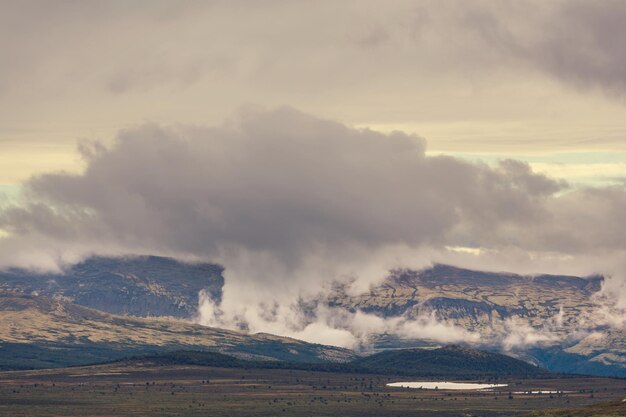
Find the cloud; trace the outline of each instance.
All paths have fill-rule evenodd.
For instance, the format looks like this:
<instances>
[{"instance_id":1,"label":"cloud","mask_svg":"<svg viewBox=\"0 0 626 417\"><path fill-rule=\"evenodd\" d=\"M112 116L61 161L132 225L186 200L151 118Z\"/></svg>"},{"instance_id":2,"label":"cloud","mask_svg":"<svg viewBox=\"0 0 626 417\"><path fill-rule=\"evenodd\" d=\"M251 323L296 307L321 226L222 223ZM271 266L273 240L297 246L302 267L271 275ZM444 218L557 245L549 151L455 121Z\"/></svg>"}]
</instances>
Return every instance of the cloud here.
<instances>
[{"instance_id":1,"label":"cloud","mask_svg":"<svg viewBox=\"0 0 626 417\"><path fill-rule=\"evenodd\" d=\"M332 257L389 245L463 245L467 229L480 240L502 227L540 225L551 202L561 200L554 195L563 190L566 184L532 172L526 163L505 159L496 169L443 156L427 157L424 153L424 140L398 131L387 135L368 130L357 130L335 122L316 118L287 107L271 111L244 111L225 125L211 128L146 125L122 132L111 149L81 147L87 165L84 173L76 175L59 173L38 176L26 183L25 204L2 211L0 226L17 235L45 235L64 241L97 239L203 256L227 256L241 249L288 265L321 254ZM617 189L585 191L597 194L587 211L592 212L598 197L606 201L606 210L618 209L623 194Z\"/></svg>"},{"instance_id":2,"label":"cloud","mask_svg":"<svg viewBox=\"0 0 626 417\"><path fill-rule=\"evenodd\" d=\"M264 302L260 308L254 308L249 305L228 305L226 311L204 292L200 296L198 314L194 321L203 325L235 329L242 328L252 332L268 332L296 338L314 343L330 344L355 349L367 349L370 344L372 336L384 334L396 335L402 338L423 340L438 343L456 343L461 342L476 343L480 342L480 335L451 324L441 322L435 316L435 312L427 313L412 317L404 316L387 318L357 310L353 312L343 308L329 307L319 299L311 300L313 306L304 307L286 303L275 303L268 307ZM286 306L289 311L284 312Z\"/></svg>"},{"instance_id":3,"label":"cloud","mask_svg":"<svg viewBox=\"0 0 626 417\"><path fill-rule=\"evenodd\" d=\"M555 345L562 341L561 337L544 328L535 328L531 326L523 320L517 318L513 319L509 319L504 322L505 329L505 333L501 343L503 348L508 351L517 348L525 348L540 345Z\"/></svg>"},{"instance_id":4,"label":"cloud","mask_svg":"<svg viewBox=\"0 0 626 417\"><path fill-rule=\"evenodd\" d=\"M465 2L460 8L456 2L440 2L439 6L427 1L421 10L427 12L430 19L421 19L418 24L422 36L415 39L420 44L430 38L423 34L434 35L441 43L447 41L454 46L443 49L443 56L450 60L455 54L467 63L455 62L460 68L473 72L486 66L490 72L524 70L541 72L565 84L579 88L597 88L611 97L623 99L626 92L626 53L620 42L626 35L626 30L622 23L626 17L626 4L618 0L605 0L592 2L583 0L574 0L547 2L530 0L525 2L507 3L496 1ZM461 48L458 39L463 39Z\"/></svg>"},{"instance_id":5,"label":"cloud","mask_svg":"<svg viewBox=\"0 0 626 417\"><path fill-rule=\"evenodd\" d=\"M547 2L535 0L511 3L493 0L455 1L396 1L382 7L376 1L349 1L331 7L323 3L299 4L294 8L277 1L259 6L245 2L149 1L100 3L92 1L51 6L39 0L2 4L2 30L17 36L3 36L0 41L9 64L0 69L0 82L6 90L14 88L9 82L39 75L40 68L45 68L51 80L70 84L87 82L115 95L176 85L185 87L208 77L239 77L240 81L258 81L265 78L281 89L292 87L314 91L319 88L346 88L351 77L358 86L390 72L403 79L415 73L434 75L441 71L475 76L481 73L497 74L503 70L511 72L538 70L567 83L580 86L598 86L611 95L623 94L626 83L624 79L626 56L620 43L625 31L621 23L626 13L626 6L619 0L586 1L576 0ZM43 28L42 32L25 31L26 24ZM329 70L337 77L335 81L325 77Z\"/></svg>"},{"instance_id":6,"label":"cloud","mask_svg":"<svg viewBox=\"0 0 626 417\"><path fill-rule=\"evenodd\" d=\"M430 136L432 147L441 150L534 152L539 150L623 149L622 108L619 100L607 100L603 95L580 94L580 90L599 89L613 98L623 96L624 54L618 40L624 35L621 23L624 6L620 1L526 1L522 2L480 1L395 1L381 6L379 1L345 1L338 5L326 2L266 3L203 1L64 2L61 6L29 0L0 4L0 47L4 64L0 69L0 139L13 142L3 146L2 155L10 155L3 181L17 181L44 166L79 169L66 148L78 137L112 137L116 129L147 119L163 123L217 123L242 103L255 102L270 106L288 103L310 112L351 123L381 127L404 126Z\"/></svg>"},{"instance_id":7,"label":"cloud","mask_svg":"<svg viewBox=\"0 0 626 417\"><path fill-rule=\"evenodd\" d=\"M5 229L21 233L40 233L66 239L89 237L108 238L204 255L229 246L242 246L251 250L290 254L305 254L319 246L355 244L369 246L402 243L413 245L433 243L454 239L451 233L455 227L482 227L489 222L491 230L508 223L525 227L547 215L545 203L572 205L573 200L588 201L583 207L575 207L578 216L592 216L600 198L607 209L619 209L623 195L620 188L590 189L567 194L566 198L548 199L565 187L563 183L532 172L527 164L507 159L495 169L444 156L425 157L423 139L398 132L386 135L371 131L351 129L343 125L303 114L287 107L274 111L244 112L228 124L215 128L185 127L169 128L147 125L121 133L113 149L81 147L88 164L82 175L50 174L37 177L26 184L29 198L26 206L4 211L2 218Z\"/></svg>"},{"instance_id":8,"label":"cloud","mask_svg":"<svg viewBox=\"0 0 626 417\"><path fill-rule=\"evenodd\" d=\"M605 0L594 2L575 0L565 2L552 14L549 30L542 39L535 42L532 58L537 64L556 77L582 87L599 87L610 96L617 96L623 99L626 92L626 52L619 41L626 36L626 29L623 24L626 14L626 4L618 0Z\"/></svg>"}]
</instances>

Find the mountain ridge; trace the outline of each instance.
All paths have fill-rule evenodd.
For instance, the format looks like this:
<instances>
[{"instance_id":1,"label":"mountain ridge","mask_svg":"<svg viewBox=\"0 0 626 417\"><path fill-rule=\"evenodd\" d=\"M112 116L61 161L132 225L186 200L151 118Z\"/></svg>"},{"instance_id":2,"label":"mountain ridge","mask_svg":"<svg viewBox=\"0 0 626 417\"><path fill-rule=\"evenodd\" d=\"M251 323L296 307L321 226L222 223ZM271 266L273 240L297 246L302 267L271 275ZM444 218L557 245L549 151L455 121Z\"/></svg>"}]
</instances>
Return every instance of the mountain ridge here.
<instances>
[{"instance_id":1,"label":"mountain ridge","mask_svg":"<svg viewBox=\"0 0 626 417\"><path fill-rule=\"evenodd\" d=\"M50 297L65 297L74 303L114 314L130 315L139 317L166 316L187 319L194 317L197 311L199 291L205 291L213 300L220 301L222 294L222 288L224 284L223 269L220 265L208 263L193 263L181 262L171 258L147 255L112 257L95 256L66 267L60 273L36 273L22 269L15 268L0 272L0 290L13 292L32 293Z\"/></svg>"},{"instance_id":2,"label":"mountain ridge","mask_svg":"<svg viewBox=\"0 0 626 417\"><path fill-rule=\"evenodd\" d=\"M51 351L57 354L58 360L57 366L74 365L93 362L95 353L102 360L114 359L144 352L155 353L161 351L188 349L210 350L230 354L243 359L266 360L284 360L313 362L334 361L344 361L354 357L355 353L347 349L310 343L295 339L266 334L247 334L240 332L203 326L169 318L145 318L115 315L74 304L64 299L51 299L43 296L0 292L0 346L5 353L0 360L0 367L8 367L11 361L27 367L29 363L29 354L23 354L25 347L36 356L34 363ZM59 355L61 350L67 351L67 355Z\"/></svg>"},{"instance_id":3,"label":"mountain ridge","mask_svg":"<svg viewBox=\"0 0 626 417\"><path fill-rule=\"evenodd\" d=\"M543 369L514 358L491 352L483 351L459 345L447 345L437 349L403 349L386 351L362 357L358 357L348 362L338 363L313 363L281 361L258 361L239 359L232 356L214 352L178 351L126 358L115 362L153 366L189 365L231 368L284 369L347 373L388 375L429 378L454 378L460 380L482 378L495 379L515 377L520 378L536 378L555 377L555 375Z\"/></svg>"}]
</instances>

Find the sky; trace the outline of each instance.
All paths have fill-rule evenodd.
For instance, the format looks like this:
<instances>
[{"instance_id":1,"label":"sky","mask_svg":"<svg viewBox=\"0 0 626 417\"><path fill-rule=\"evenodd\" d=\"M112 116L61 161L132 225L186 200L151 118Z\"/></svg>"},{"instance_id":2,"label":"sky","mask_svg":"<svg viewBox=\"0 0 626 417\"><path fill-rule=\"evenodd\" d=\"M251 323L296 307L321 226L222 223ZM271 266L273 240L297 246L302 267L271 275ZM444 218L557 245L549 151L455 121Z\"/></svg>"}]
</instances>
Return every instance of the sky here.
<instances>
[{"instance_id":1,"label":"sky","mask_svg":"<svg viewBox=\"0 0 626 417\"><path fill-rule=\"evenodd\" d=\"M626 239L621 232L626 208L626 27L626 3L618 0L580 1L298 1L0 1L0 265L54 269L93 253L154 253L223 263L227 269L226 303L222 306L204 305L211 323L218 307L222 316L246 316L256 330L272 330L261 310L239 314L240 304L277 303L287 311L301 294L319 291L329 279L356 279L360 289L382 278L389 269L400 266L422 267L436 261L480 268L519 272L600 273L609 276L616 307L626 308ZM283 334L290 323L272 329Z\"/></svg>"},{"instance_id":2,"label":"sky","mask_svg":"<svg viewBox=\"0 0 626 417\"><path fill-rule=\"evenodd\" d=\"M625 174L626 150L624 143L624 56L620 42L625 6L619 1L390 1L291 2L185 1L145 1L121 2L25 0L0 2L0 44L4 63L0 71L0 184L5 188L17 185L33 174L55 170L78 171L84 166L76 155L76 142L87 138L110 142L119 130L145 122L201 124L219 124L243 106L258 105L269 107L288 105L318 116L387 132L396 129L420 135L428 140L428 151L491 161L501 157L517 157L536 164L537 169L584 182L610 181Z\"/></svg>"}]
</instances>

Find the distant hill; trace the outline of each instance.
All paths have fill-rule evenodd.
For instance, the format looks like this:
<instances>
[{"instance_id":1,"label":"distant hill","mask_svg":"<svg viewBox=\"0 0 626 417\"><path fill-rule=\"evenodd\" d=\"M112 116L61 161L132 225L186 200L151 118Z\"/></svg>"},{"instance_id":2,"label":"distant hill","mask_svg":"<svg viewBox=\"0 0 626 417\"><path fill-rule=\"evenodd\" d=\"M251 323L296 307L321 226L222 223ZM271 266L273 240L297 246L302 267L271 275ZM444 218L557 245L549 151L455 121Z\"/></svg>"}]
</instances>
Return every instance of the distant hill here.
<instances>
[{"instance_id":1,"label":"distant hill","mask_svg":"<svg viewBox=\"0 0 626 417\"><path fill-rule=\"evenodd\" d=\"M117 359L134 355L151 354L176 350L201 350L227 353L239 358L263 361L321 362L348 361L355 357L355 353L347 349L308 343L299 340L265 334L250 334L207 327L172 319L142 318L114 315L74 304L64 299L53 299L41 296L0 292L0 369L21 369L78 365Z\"/></svg>"},{"instance_id":2,"label":"distant hill","mask_svg":"<svg viewBox=\"0 0 626 417\"><path fill-rule=\"evenodd\" d=\"M491 348L498 348L499 338L506 337L511 330L504 324L509 320L524 323L540 332L544 330L554 339L544 343L514 346L508 351L517 357L534 362L552 371L626 377L626 332L622 329L611 329L601 325L595 329L593 320L587 320L587 328L581 328L581 318L585 319L597 306L593 296L602 288L603 276L580 277L563 275L523 275L501 272L484 272L438 264L423 270L397 269L382 282L366 291L356 294L339 285L324 301L329 305L353 311L359 310L388 318L401 317L411 318L430 314L447 323L481 335L482 343L492 343ZM370 344L373 350L430 346L437 346L438 342L417 338L413 340L390 334L371 335ZM583 340L571 339L573 334L583 334Z\"/></svg>"},{"instance_id":3,"label":"distant hill","mask_svg":"<svg viewBox=\"0 0 626 417\"><path fill-rule=\"evenodd\" d=\"M115 314L131 315L140 317L163 316L182 318L192 318L197 312L199 291L204 290L215 300L221 299L224 280L222 276L223 268L218 265L206 263L185 263L169 258L153 256L137 256L133 257L92 257L69 267L61 274L43 274L17 269L0 272L0 290L16 293L35 294L51 297L63 296L76 304Z\"/></svg>"},{"instance_id":4,"label":"distant hill","mask_svg":"<svg viewBox=\"0 0 626 417\"><path fill-rule=\"evenodd\" d=\"M452 345L434 349L408 349L388 350L361 358L356 359L349 364L376 373L392 373L402 375L433 377L477 378L486 377L535 377L550 374L546 370L517 359L501 354L479 350L457 345Z\"/></svg>"},{"instance_id":5,"label":"distant hill","mask_svg":"<svg viewBox=\"0 0 626 417\"><path fill-rule=\"evenodd\" d=\"M446 346L438 349L423 349L391 350L341 363L317 362L313 363L284 361L276 362L246 360L223 354L211 352L185 351L170 352L126 359L131 362L153 365L192 365L231 368L291 369L332 372L391 375L430 378L474 379L483 378L493 379L510 377L523 378L552 376L548 371L504 355L457 346Z\"/></svg>"}]
</instances>

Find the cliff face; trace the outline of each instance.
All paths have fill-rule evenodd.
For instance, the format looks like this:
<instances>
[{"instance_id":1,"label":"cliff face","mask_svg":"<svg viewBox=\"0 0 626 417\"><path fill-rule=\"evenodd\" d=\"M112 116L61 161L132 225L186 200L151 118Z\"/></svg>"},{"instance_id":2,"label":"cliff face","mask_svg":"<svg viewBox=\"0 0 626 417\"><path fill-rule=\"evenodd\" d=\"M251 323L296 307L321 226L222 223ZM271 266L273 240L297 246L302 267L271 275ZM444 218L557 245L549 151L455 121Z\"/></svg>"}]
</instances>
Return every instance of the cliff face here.
<instances>
[{"instance_id":1,"label":"cliff face","mask_svg":"<svg viewBox=\"0 0 626 417\"><path fill-rule=\"evenodd\" d=\"M527 276L505 273L492 273L467 270L444 265L437 265L424 271L396 270L380 284L361 294L351 295L340 285L328 298L329 305L345 308L352 311L360 310L386 317L415 317L425 314L433 314L440 320L480 334L483 343L491 344L491 348L499 348L554 371L626 376L626 331L618 328L609 328L601 322L596 321L598 306L594 296L601 288L603 278L547 275ZM430 342L421 339L403 340L393 335L373 335L370 345L374 349L420 346ZM508 346L501 345L502 341L516 331L521 340ZM523 341L525 334L536 332ZM540 342L532 343L534 338L540 338Z\"/></svg>"},{"instance_id":2,"label":"cliff face","mask_svg":"<svg viewBox=\"0 0 626 417\"><path fill-rule=\"evenodd\" d=\"M483 345L490 349L500 349L554 371L592 373L626 376L626 332L619 328L611 328L594 319L597 306L594 295L601 289L603 278L547 275L534 276L474 271L443 265L436 265L423 271L395 270L380 284L363 293L350 295L344 286L337 285L325 299L312 301L353 311L359 310L385 317L417 317L425 314L434 315L440 320L480 334ZM222 267L211 264L187 264L169 258L153 257L111 258L95 257L71 267L61 274L35 274L25 271L13 270L0 273L0 292L40 297L41 302L65 301L70 308L88 307L87 317L95 311L135 317L160 317L160 326L168 326L166 318L188 319L196 315L199 291L205 290L216 300L220 300L223 283ZM392 334L373 334L370 341L372 349L411 347L437 344L424 338L402 339ZM134 326L143 326L126 317L127 324L119 328L119 332L131 334ZM515 332L519 343L502 346L501 341ZM540 343L529 343L524 338L527 332L536 332L530 338L547 339ZM18 320L27 336L29 320ZM44 322L48 319L40 318L31 323ZM84 334L89 337L87 327L85 323ZM7 310L0 304L0 311ZM57 331L64 334L60 326Z\"/></svg>"},{"instance_id":3,"label":"cliff face","mask_svg":"<svg viewBox=\"0 0 626 417\"><path fill-rule=\"evenodd\" d=\"M76 304L115 314L121 314L141 317L162 316L181 318L189 318L195 315L198 303L198 293L205 289L213 299L220 300L224 281L221 266L207 263L193 264L184 263L168 258L149 256L136 257L114 258L94 257L72 266L61 274L37 274L21 270L11 270L0 273L0 290L17 293L36 294L48 297L64 297Z\"/></svg>"},{"instance_id":4,"label":"cliff face","mask_svg":"<svg viewBox=\"0 0 626 417\"><path fill-rule=\"evenodd\" d=\"M359 309L388 317L400 315L416 316L420 314L433 312L439 319L451 322L472 331L485 331L501 320L512 318L523 318L532 326L541 326L551 320L562 320L564 329L577 325L579 319L594 307L591 296L601 288L602 277L581 278L570 276L522 276L513 274L478 272L438 264L433 268L422 271L401 270L395 271L381 284L362 294L348 295L339 287L336 293L329 297L329 304L353 310Z\"/></svg>"}]
</instances>

